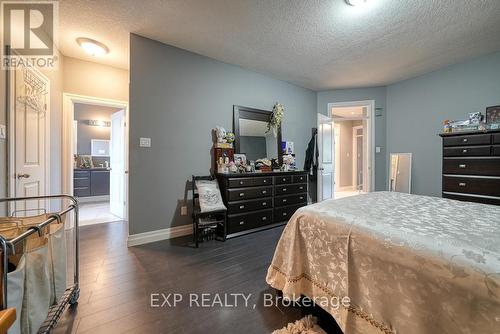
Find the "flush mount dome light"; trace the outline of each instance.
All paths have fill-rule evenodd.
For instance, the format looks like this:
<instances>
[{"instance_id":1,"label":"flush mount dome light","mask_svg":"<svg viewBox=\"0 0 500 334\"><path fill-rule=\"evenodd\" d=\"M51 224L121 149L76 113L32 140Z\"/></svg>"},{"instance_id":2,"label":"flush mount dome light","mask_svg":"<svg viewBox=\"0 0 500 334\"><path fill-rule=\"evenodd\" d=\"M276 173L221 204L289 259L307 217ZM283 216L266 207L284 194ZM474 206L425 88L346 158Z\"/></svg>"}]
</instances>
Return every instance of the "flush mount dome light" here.
<instances>
[{"instance_id":1,"label":"flush mount dome light","mask_svg":"<svg viewBox=\"0 0 500 334\"><path fill-rule=\"evenodd\" d=\"M369 1L367 0L345 0L345 2L349 5L354 6L358 6L366 4Z\"/></svg>"},{"instance_id":2,"label":"flush mount dome light","mask_svg":"<svg viewBox=\"0 0 500 334\"><path fill-rule=\"evenodd\" d=\"M99 57L106 55L109 51L108 47L102 43L99 42L95 40L89 38L85 38L81 37L76 40L77 42L84 51L88 54L92 56Z\"/></svg>"}]
</instances>

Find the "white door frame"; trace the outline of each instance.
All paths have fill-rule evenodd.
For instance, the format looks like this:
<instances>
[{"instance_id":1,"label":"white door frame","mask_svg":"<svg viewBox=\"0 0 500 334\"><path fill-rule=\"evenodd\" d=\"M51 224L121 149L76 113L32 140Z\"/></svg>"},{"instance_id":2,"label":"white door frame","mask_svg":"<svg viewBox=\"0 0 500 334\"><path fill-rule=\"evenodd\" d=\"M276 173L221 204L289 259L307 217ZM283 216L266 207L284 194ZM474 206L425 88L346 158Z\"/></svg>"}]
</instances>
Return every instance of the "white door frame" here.
<instances>
[{"instance_id":1,"label":"white door frame","mask_svg":"<svg viewBox=\"0 0 500 334\"><path fill-rule=\"evenodd\" d=\"M367 160L368 164L367 168L370 174L365 175L365 180L367 184L367 188L371 192L375 191L375 100L362 100L358 101L353 101L329 103L327 105L327 116L334 118L332 112L332 108L353 107L367 107L367 117L358 117L346 118L346 120L366 120L366 140L368 149L367 152Z\"/></svg>"},{"instance_id":2,"label":"white door frame","mask_svg":"<svg viewBox=\"0 0 500 334\"><path fill-rule=\"evenodd\" d=\"M8 101L9 101L7 127L8 125L8 134L7 138L8 142L8 197L14 197L16 185L15 154L16 150L15 143L15 104L16 106L15 97L16 90L15 83L15 74L16 69L7 70L7 74L9 82ZM44 195L50 195L50 133L50 104L51 100L50 89L50 81L41 71L34 67L30 67L26 70L31 70L43 79L47 84L47 103L45 115L45 158L45 184Z\"/></svg>"},{"instance_id":3,"label":"white door frame","mask_svg":"<svg viewBox=\"0 0 500 334\"><path fill-rule=\"evenodd\" d=\"M73 152L73 134L74 104L76 103L80 103L111 107L119 108L125 110L125 120L126 124L125 129L125 169L126 173L125 182L125 215L124 219L128 220L129 197L128 193L129 189L128 184L129 152L129 144L128 140L129 136L129 115L130 113L127 101L115 100L67 93L63 93L63 143L62 147L63 155L62 159L63 165L62 169L63 175L62 189L65 194L73 195L73 156L76 152Z\"/></svg>"},{"instance_id":4,"label":"white door frame","mask_svg":"<svg viewBox=\"0 0 500 334\"><path fill-rule=\"evenodd\" d=\"M353 147L352 166L352 178L353 190L357 191L358 190L359 190L357 186L357 176L358 172L357 163L357 137L359 137L360 136L356 134L356 130L360 129L364 129L364 128L363 124L359 126L353 126L352 129L352 143ZM365 159L366 157L364 153L363 156L363 169L365 169L366 164ZM361 134L361 138L365 136L364 131L362 136ZM364 145L364 138L363 139L363 147ZM364 183L363 186L364 188Z\"/></svg>"}]
</instances>

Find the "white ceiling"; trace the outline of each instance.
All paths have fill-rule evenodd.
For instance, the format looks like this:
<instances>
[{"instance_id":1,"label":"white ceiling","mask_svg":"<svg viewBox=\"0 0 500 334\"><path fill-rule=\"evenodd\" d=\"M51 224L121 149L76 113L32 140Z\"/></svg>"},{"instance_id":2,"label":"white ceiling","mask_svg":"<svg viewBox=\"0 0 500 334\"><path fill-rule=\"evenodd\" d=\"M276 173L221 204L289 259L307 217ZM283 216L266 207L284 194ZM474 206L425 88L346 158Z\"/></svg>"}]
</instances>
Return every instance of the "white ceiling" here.
<instances>
[{"instance_id":1,"label":"white ceiling","mask_svg":"<svg viewBox=\"0 0 500 334\"><path fill-rule=\"evenodd\" d=\"M80 36L93 38L106 44L112 52L98 62L128 69L129 32L134 33L220 60L260 72L316 90L384 85L422 74L481 55L500 50L500 0L371 0L370 4L362 8L349 6L342 0L100 0L60 0L60 48L63 54L93 61L81 51L74 40Z\"/></svg>"}]
</instances>

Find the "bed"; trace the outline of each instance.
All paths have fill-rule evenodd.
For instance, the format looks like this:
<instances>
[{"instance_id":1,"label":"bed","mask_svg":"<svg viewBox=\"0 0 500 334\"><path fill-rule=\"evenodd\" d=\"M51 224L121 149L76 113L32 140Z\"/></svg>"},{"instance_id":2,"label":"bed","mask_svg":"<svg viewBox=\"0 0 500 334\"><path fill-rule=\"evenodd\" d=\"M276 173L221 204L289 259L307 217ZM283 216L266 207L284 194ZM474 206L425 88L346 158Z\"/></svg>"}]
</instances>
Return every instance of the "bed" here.
<instances>
[{"instance_id":1,"label":"bed","mask_svg":"<svg viewBox=\"0 0 500 334\"><path fill-rule=\"evenodd\" d=\"M335 318L345 334L393 333L406 334L463 333L479 334L500 333L500 206L460 202L447 199L390 192L375 192L364 195L326 201L301 208L292 216L278 243L266 280L274 288L283 292L284 296L295 300L304 295L312 299Z\"/></svg>"}]
</instances>

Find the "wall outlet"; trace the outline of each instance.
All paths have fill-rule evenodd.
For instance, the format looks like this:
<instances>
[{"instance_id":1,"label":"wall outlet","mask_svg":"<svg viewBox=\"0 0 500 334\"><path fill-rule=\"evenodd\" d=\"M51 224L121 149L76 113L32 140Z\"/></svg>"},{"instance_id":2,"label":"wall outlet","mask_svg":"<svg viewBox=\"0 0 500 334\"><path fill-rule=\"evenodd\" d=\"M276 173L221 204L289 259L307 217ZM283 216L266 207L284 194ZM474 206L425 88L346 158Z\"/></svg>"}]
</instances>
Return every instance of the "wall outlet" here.
<instances>
[{"instance_id":1,"label":"wall outlet","mask_svg":"<svg viewBox=\"0 0 500 334\"><path fill-rule=\"evenodd\" d=\"M6 139L6 125L0 124L0 139Z\"/></svg>"},{"instance_id":2,"label":"wall outlet","mask_svg":"<svg viewBox=\"0 0 500 334\"><path fill-rule=\"evenodd\" d=\"M151 147L151 138L147 138L141 137L139 142L139 146L142 147Z\"/></svg>"},{"instance_id":3,"label":"wall outlet","mask_svg":"<svg viewBox=\"0 0 500 334\"><path fill-rule=\"evenodd\" d=\"M188 212L187 207L187 206L181 206L181 216L187 216L187 210Z\"/></svg>"}]
</instances>

